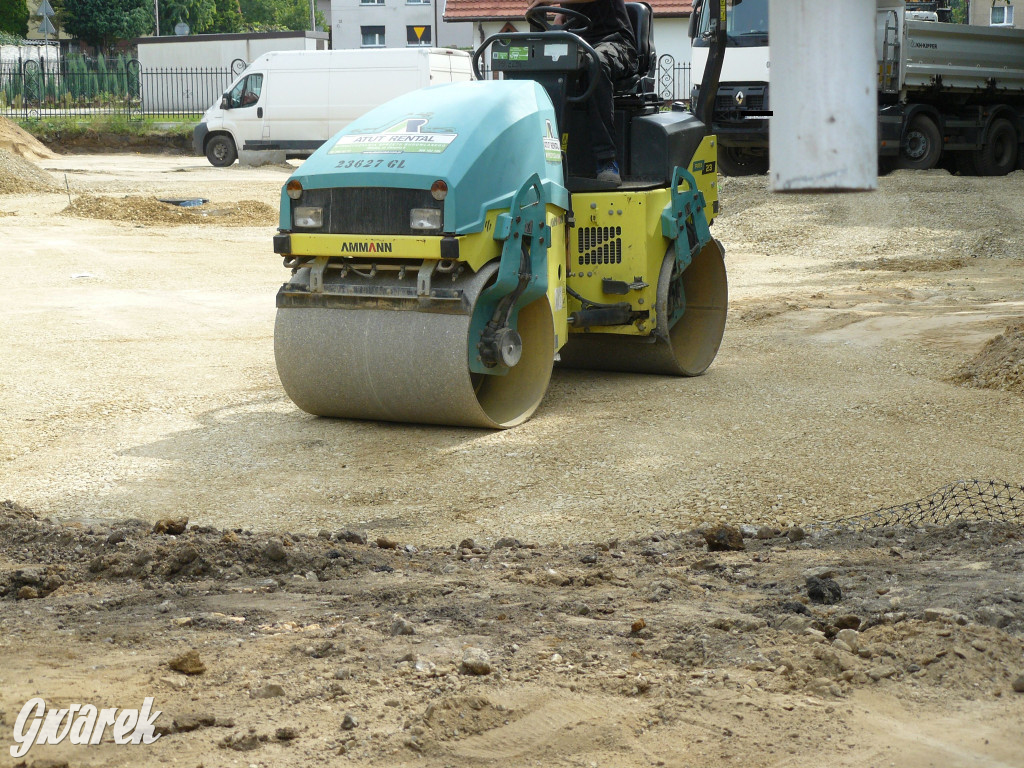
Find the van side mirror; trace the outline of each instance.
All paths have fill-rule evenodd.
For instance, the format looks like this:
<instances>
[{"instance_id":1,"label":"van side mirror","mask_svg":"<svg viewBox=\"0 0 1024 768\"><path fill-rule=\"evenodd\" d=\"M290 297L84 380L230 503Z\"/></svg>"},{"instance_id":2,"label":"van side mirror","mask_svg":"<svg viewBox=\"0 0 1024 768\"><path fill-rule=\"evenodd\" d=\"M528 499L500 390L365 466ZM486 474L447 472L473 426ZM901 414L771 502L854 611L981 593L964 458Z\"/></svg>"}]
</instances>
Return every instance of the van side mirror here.
<instances>
[{"instance_id":1,"label":"van side mirror","mask_svg":"<svg viewBox=\"0 0 1024 768\"><path fill-rule=\"evenodd\" d=\"M690 14L688 26L688 36L692 41L695 37L697 26L698 13L700 9L700 5L698 5Z\"/></svg>"},{"instance_id":2,"label":"van side mirror","mask_svg":"<svg viewBox=\"0 0 1024 768\"><path fill-rule=\"evenodd\" d=\"M225 93L222 97L220 104L221 109L230 109L231 107L230 101L229 94Z\"/></svg>"}]
</instances>

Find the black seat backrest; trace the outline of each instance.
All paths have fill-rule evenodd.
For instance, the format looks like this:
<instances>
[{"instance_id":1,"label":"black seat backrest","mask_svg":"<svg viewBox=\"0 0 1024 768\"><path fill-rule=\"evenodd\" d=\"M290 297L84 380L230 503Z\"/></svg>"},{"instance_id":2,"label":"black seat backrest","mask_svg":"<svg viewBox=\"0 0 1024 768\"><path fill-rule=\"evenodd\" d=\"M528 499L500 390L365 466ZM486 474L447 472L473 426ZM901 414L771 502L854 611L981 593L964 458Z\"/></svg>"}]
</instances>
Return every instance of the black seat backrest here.
<instances>
[{"instance_id":1,"label":"black seat backrest","mask_svg":"<svg viewBox=\"0 0 1024 768\"><path fill-rule=\"evenodd\" d=\"M638 61L638 74L642 76L654 73L655 59L655 53L653 43L653 10L647 2L626 2L625 6L632 26L637 47Z\"/></svg>"}]
</instances>

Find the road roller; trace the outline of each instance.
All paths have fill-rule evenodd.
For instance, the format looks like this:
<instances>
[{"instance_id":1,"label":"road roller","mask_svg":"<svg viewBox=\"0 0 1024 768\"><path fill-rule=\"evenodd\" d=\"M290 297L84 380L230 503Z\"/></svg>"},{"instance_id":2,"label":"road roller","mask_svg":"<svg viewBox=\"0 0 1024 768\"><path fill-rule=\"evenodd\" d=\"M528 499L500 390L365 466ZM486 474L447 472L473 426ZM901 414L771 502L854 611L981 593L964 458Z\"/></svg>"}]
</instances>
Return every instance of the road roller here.
<instances>
[{"instance_id":1,"label":"road roller","mask_svg":"<svg viewBox=\"0 0 1024 768\"><path fill-rule=\"evenodd\" d=\"M491 428L510 428L527 421L544 398L554 366L697 377L713 362L723 335L728 305L724 249L709 231L719 206L715 138L706 128L718 75L712 53L697 109L663 108L654 88L656 66L650 5L626 4L638 41L639 67L628 80L615 83L615 125L620 184L598 180L588 140L587 107L597 81L598 54L580 35L589 20L569 9L538 7L528 13L532 31L492 35L472 57L476 81L432 86L401 96L363 115L329 140L292 174L282 189L279 232L273 246L292 274L278 291L274 343L277 368L286 393L300 409L318 416ZM480 67L485 55L498 79L484 79Z\"/></svg>"}]
</instances>

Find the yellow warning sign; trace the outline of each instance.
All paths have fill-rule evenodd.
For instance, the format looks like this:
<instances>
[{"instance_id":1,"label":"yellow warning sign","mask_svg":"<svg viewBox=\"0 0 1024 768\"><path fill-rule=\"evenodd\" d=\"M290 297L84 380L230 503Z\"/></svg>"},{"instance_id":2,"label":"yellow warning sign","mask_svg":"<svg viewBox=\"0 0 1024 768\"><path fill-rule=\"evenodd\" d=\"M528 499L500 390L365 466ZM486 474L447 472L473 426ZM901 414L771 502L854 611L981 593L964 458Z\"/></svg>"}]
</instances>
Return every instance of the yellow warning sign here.
<instances>
[{"instance_id":1,"label":"yellow warning sign","mask_svg":"<svg viewBox=\"0 0 1024 768\"><path fill-rule=\"evenodd\" d=\"M421 40L423 34L427 27L423 26L414 26L413 29L415 33L418 40Z\"/></svg>"}]
</instances>

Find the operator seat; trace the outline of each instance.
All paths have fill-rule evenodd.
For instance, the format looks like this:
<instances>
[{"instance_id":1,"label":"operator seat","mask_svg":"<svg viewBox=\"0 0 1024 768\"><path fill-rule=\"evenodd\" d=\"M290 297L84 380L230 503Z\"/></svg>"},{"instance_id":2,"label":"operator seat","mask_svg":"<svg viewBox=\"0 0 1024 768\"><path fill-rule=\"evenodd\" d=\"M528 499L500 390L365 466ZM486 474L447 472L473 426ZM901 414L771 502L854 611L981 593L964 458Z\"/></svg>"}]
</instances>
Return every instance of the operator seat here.
<instances>
[{"instance_id":1,"label":"operator seat","mask_svg":"<svg viewBox=\"0 0 1024 768\"><path fill-rule=\"evenodd\" d=\"M653 10L647 2L626 2L625 7L633 29L637 47L637 71L629 76L617 79L613 84L614 116L614 137L617 151L616 156L623 182L621 189L643 189L665 184L666 171L657 159L651 160L652 152L662 151L646 145L647 139L633 140L634 122L638 120L657 120L661 101L656 92L657 59L653 37ZM585 137L589 135L589 120L586 105L574 102L566 111L566 126L564 130L568 135L566 186L572 192L590 191L594 189L591 173L596 163ZM575 141L571 137L584 137Z\"/></svg>"},{"instance_id":2,"label":"operator seat","mask_svg":"<svg viewBox=\"0 0 1024 768\"><path fill-rule=\"evenodd\" d=\"M647 2L626 2L625 6L632 28L637 47L637 70L634 74L618 80L615 84L615 99L656 103L660 101L655 92L657 57L653 42L653 9Z\"/></svg>"}]
</instances>

